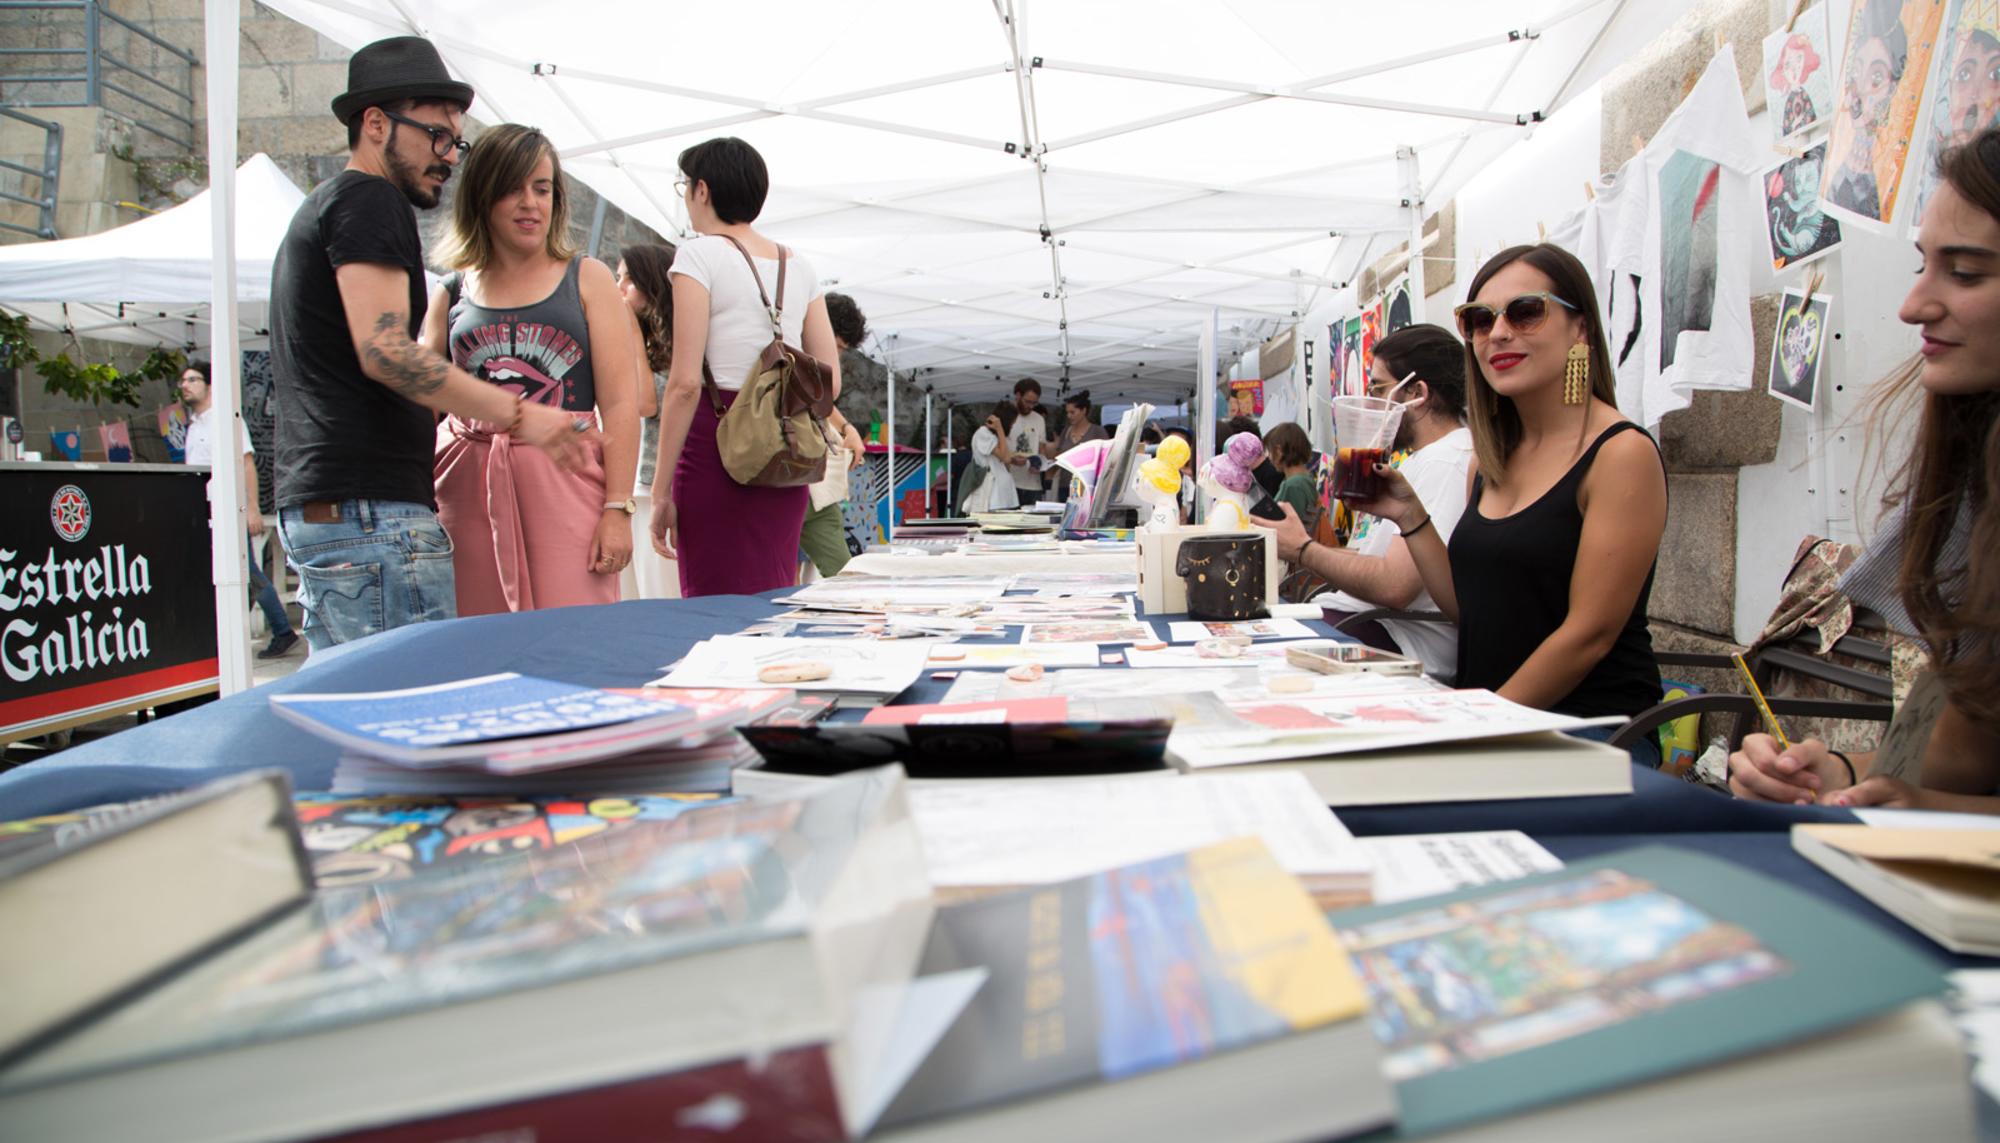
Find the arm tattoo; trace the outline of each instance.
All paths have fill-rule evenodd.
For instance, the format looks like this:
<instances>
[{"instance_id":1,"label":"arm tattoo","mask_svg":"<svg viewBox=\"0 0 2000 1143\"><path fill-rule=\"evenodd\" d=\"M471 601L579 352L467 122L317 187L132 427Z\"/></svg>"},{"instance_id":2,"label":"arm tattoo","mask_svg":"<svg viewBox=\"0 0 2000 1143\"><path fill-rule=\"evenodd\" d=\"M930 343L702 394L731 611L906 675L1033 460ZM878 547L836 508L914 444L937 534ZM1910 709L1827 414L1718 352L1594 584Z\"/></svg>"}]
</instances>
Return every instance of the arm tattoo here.
<instances>
[{"instance_id":1,"label":"arm tattoo","mask_svg":"<svg viewBox=\"0 0 2000 1143\"><path fill-rule=\"evenodd\" d=\"M409 399L418 401L442 388L448 376L450 366L444 359L412 340L406 332L407 315L401 311L384 311L377 319L366 352L368 362L383 383Z\"/></svg>"}]
</instances>

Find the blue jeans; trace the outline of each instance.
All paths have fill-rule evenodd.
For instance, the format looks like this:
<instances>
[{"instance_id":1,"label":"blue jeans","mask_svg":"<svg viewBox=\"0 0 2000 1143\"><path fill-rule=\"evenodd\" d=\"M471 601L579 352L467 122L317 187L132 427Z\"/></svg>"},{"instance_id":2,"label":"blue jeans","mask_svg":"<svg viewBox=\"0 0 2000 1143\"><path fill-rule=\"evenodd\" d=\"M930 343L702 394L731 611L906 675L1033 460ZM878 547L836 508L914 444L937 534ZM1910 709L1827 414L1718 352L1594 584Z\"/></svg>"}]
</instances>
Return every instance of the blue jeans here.
<instances>
[{"instance_id":1,"label":"blue jeans","mask_svg":"<svg viewBox=\"0 0 2000 1143\"><path fill-rule=\"evenodd\" d=\"M292 632L290 621L274 586L268 578L254 552L254 539L250 542L251 556L248 562L251 585L256 594L255 601L264 614L273 637L280 638Z\"/></svg>"},{"instance_id":2,"label":"blue jeans","mask_svg":"<svg viewBox=\"0 0 2000 1143\"><path fill-rule=\"evenodd\" d=\"M341 519L335 522L306 522L301 506L284 507L278 515L278 526L290 566L299 574L304 637L315 651L413 623L455 618L456 604L451 542L432 509L424 504L375 500L339 501Z\"/></svg>"},{"instance_id":3,"label":"blue jeans","mask_svg":"<svg viewBox=\"0 0 2000 1143\"><path fill-rule=\"evenodd\" d=\"M1656 735L1648 732L1627 748L1632 762L1656 771L1661 766L1662 760ZM1620 728L1607 726L1586 728L1564 732L1570 736L1606 743Z\"/></svg>"}]
</instances>

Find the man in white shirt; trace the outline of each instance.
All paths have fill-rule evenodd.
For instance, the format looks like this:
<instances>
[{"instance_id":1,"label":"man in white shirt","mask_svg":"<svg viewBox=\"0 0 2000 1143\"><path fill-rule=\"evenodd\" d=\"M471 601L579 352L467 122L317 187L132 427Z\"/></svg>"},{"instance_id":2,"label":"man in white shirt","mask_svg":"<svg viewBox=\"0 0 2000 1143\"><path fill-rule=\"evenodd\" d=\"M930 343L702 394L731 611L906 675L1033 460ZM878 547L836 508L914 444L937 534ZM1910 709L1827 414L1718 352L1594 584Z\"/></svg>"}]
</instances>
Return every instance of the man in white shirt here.
<instances>
[{"instance_id":1,"label":"man in white shirt","mask_svg":"<svg viewBox=\"0 0 2000 1143\"><path fill-rule=\"evenodd\" d=\"M1464 349L1453 335L1437 325L1414 325L1391 334L1376 345L1369 380L1369 394L1402 402L1404 409L1394 447L1411 450L1399 469L1421 497L1442 540L1447 540L1467 505L1468 475L1476 459L1470 432L1465 426ZM1435 604L1423 588L1421 577L1394 523L1364 514L1345 548L1334 549L1313 542L1294 512L1287 506L1283 522L1252 521L1275 530L1280 558L1297 562L1339 590L1319 601L1335 610L1356 613L1376 608L1435 611ZM1427 674L1447 682L1456 675L1457 630L1451 623L1384 620L1381 627L1396 650L1422 660ZM1366 632L1350 631L1369 643Z\"/></svg>"},{"instance_id":2,"label":"man in white shirt","mask_svg":"<svg viewBox=\"0 0 2000 1143\"><path fill-rule=\"evenodd\" d=\"M179 391L190 416L184 438L184 460L191 465L213 465L215 457L215 430L212 424L211 368L207 362L195 361L180 376ZM271 582L253 556L248 565L257 602L266 617L273 637L256 657L267 660L281 657L300 641ZM252 538L264 532L265 523L259 508L258 479L253 446L233 423L224 429L239 434L248 531Z\"/></svg>"},{"instance_id":3,"label":"man in white shirt","mask_svg":"<svg viewBox=\"0 0 2000 1143\"><path fill-rule=\"evenodd\" d=\"M1031 506L1042 498L1044 479L1042 460L1042 446L1049 438L1045 419L1039 409L1042 391L1040 383L1031 378L1023 378L1014 387L1014 401L1019 414L1010 432L1009 443L1013 458L1009 461L1020 505L1026 507Z\"/></svg>"}]
</instances>

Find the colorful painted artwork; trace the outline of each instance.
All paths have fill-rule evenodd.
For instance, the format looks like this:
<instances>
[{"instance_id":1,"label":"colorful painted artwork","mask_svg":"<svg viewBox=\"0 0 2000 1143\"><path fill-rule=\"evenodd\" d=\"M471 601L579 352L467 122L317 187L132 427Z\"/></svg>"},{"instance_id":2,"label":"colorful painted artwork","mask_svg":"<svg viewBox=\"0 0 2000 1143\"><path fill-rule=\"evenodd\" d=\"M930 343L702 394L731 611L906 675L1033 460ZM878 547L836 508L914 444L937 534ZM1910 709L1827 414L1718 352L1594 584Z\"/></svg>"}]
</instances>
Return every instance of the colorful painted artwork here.
<instances>
[{"instance_id":1,"label":"colorful painted artwork","mask_svg":"<svg viewBox=\"0 0 2000 1143\"><path fill-rule=\"evenodd\" d=\"M1360 371L1357 382L1357 392L1365 394L1372 365L1374 346L1386 335L1385 322L1385 299L1378 299L1373 306L1363 312L1361 316L1362 327L1361 340Z\"/></svg>"},{"instance_id":2,"label":"colorful painted artwork","mask_svg":"<svg viewBox=\"0 0 2000 1143\"><path fill-rule=\"evenodd\" d=\"M1383 336L1398 331L1414 323L1410 280L1406 277L1394 284L1384 295L1383 310Z\"/></svg>"},{"instance_id":3,"label":"colorful painted artwork","mask_svg":"<svg viewBox=\"0 0 2000 1143\"><path fill-rule=\"evenodd\" d=\"M1366 393L1368 366L1364 351L1365 320L1358 314L1344 322L1341 354L1344 362L1343 385L1336 391L1336 395L1361 395Z\"/></svg>"},{"instance_id":4,"label":"colorful painted artwork","mask_svg":"<svg viewBox=\"0 0 2000 1143\"><path fill-rule=\"evenodd\" d=\"M186 407L177 401L159 408L157 416L158 428L161 438L166 442L170 463L185 463L185 438L188 420ZM267 499L259 503L270 503Z\"/></svg>"},{"instance_id":5,"label":"colorful painted artwork","mask_svg":"<svg viewBox=\"0 0 2000 1143\"><path fill-rule=\"evenodd\" d=\"M1264 385L1263 380L1231 380L1229 384L1229 398L1237 403L1237 415L1259 417L1263 416L1265 400Z\"/></svg>"},{"instance_id":6,"label":"colorful painted artwork","mask_svg":"<svg viewBox=\"0 0 2000 1143\"><path fill-rule=\"evenodd\" d=\"M1768 387L1772 396L1808 411L1815 407L1825 344L1831 334L1830 319L1831 296L1817 292L1808 299L1803 290L1787 289L1782 296L1774 342Z\"/></svg>"},{"instance_id":7,"label":"colorful painted artwork","mask_svg":"<svg viewBox=\"0 0 2000 1143\"><path fill-rule=\"evenodd\" d=\"M1833 110L1832 76L1836 62L1829 48L1828 16L1824 2L1800 13L1788 29L1779 29L1763 40L1763 71L1773 131L1780 140L1797 136L1825 122Z\"/></svg>"},{"instance_id":8,"label":"colorful painted artwork","mask_svg":"<svg viewBox=\"0 0 2000 1143\"><path fill-rule=\"evenodd\" d=\"M1864 225L1884 225L1891 222L1942 20L1945 0L1863 0L1854 8L1848 32L1839 95L1831 132L1823 197L1828 206L1840 212L1843 220L1858 220Z\"/></svg>"},{"instance_id":9,"label":"colorful painted artwork","mask_svg":"<svg viewBox=\"0 0 2000 1143\"><path fill-rule=\"evenodd\" d=\"M1105 619L1030 623L1024 626L1021 642L1024 646L1060 644L1124 644L1129 643L1152 644L1160 640L1151 623L1126 617Z\"/></svg>"},{"instance_id":10,"label":"colorful painted artwork","mask_svg":"<svg viewBox=\"0 0 2000 1143\"><path fill-rule=\"evenodd\" d=\"M1712 328L1719 270L1720 165L1685 151L1676 151L1661 167L1656 195L1661 213L1660 241L1663 278L1660 350L1660 368L1663 373L1674 364L1679 334L1690 331L1705 332Z\"/></svg>"},{"instance_id":11,"label":"colorful painted artwork","mask_svg":"<svg viewBox=\"0 0 2000 1143\"><path fill-rule=\"evenodd\" d=\"M2000 0L1950 0L1944 20L1942 48L1929 118L1926 123L1918 162L1915 207L1908 218L1913 231L1939 181L1935 160L1947 147L1969 143L1981 130L2000 125Z\"/></svg>"},{"instance_id":12,"label":"colorful painted artwork","mask_svg":"<svg viewBox=\"0 0 2000 1143\"><path fill-rule=\"evenodd\" d=\"M51 444L53 452L62 460L74 462L82 460L81 430L51 430Z\"/></svg>"},{"instance_id":13,"label":"colorful painted artwork","mask_svg":"<svg viewBox=\"0 0 2000 1143\"><path fill-rule=\"evenodd\" d=\"M1823 210L1819 194L1827 145L1822 142L1804 151L1799 157L1786 160L1765 175L1763 188L1766 229L1774 270L1783 271L1823 256L1841 244L1840 223Z\"/></svg>"},{"instance_id":14,"label":"colorful painted artwork","mask_svg":"<svg viewBox=\"0 0 2000 1143\"><path fill-rule=\"evenodd\" d=\"M114 463L130 463L133 459L129 427L125 422L112 422L98 426L98 433L107 461Z\"/></svg>"},{"instance_id":15,"label":"colorful painted artwork","mask_svg":"<svg viewBox=\"0 0 2000 1143\"><path fill-rule=\"evenodd\" d=\"M1396 1082L1553 1043L1788 972L1790 966L1748 931L1718 920L1649 882L1611 869L1477 900L1418 911L1339 932L1370 996L1371 1024L1385 1051L1384 1072Z\"/></svg>"}]
</instances>

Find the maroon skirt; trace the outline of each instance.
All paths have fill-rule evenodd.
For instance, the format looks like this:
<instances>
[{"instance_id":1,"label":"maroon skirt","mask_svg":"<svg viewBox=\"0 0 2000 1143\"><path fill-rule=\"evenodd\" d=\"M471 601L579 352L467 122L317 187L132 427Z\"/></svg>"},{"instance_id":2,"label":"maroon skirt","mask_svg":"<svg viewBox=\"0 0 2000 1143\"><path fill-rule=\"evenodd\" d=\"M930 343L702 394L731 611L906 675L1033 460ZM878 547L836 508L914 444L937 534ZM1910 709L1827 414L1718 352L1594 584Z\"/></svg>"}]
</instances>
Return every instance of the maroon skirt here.
<instances>
[{"instance_id":1,"label":"maroon skirt","mask_svg":"<svg viewBox=\"0 0 2000 1143\"><path fill-rule=\"evenodd\" d=\"M723 467L715 439L719 418L706 392L700 395L674 474L672 497L677 512L679 576L683 598L725 594L753 594L791 586L798 580L800 533L809 502L805 486L782 488L742 486ZM737 392L721 391L725 406L733 404Z\"/></svg>"}]
</instances>

